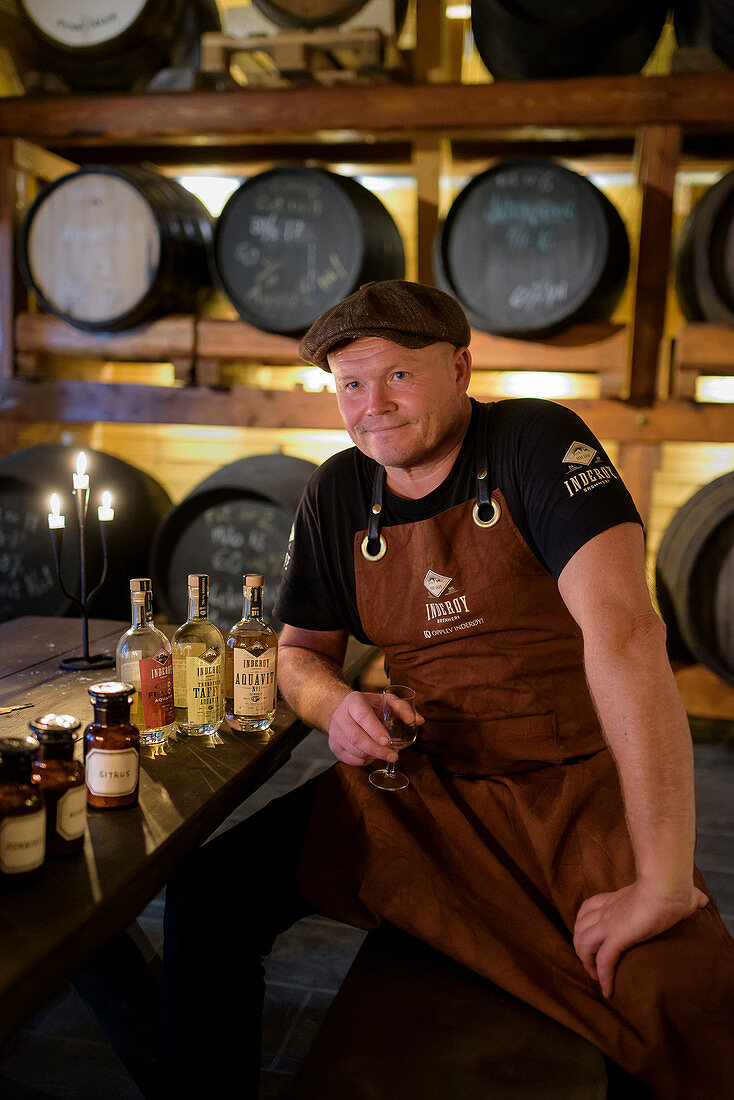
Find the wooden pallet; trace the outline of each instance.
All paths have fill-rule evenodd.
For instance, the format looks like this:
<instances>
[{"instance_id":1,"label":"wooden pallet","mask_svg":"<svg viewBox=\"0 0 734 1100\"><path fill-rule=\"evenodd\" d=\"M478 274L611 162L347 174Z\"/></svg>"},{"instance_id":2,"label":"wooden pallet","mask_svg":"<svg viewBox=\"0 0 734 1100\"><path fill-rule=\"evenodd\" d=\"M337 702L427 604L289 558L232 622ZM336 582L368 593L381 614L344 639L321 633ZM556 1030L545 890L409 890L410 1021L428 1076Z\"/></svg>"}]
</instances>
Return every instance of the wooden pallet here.
<instances>
[{"instance_id":1,"label":"wooden pallet","mask_svg":"<svg viewBox=\"0 0 734 1100\"><path fill-rule=\"evenodd\" d=\"M403 56L396 46L394 37L377 28L354 28L336 27L313 30L283 30L276 34L263 34L236 36L218 32L210 32L202 35L201 72L212 78L231 75L246 85L273 87L292 85L317 85L332 86L337 84L387 82L398 79L407 72Z\"/></svg>"}]
</instances>

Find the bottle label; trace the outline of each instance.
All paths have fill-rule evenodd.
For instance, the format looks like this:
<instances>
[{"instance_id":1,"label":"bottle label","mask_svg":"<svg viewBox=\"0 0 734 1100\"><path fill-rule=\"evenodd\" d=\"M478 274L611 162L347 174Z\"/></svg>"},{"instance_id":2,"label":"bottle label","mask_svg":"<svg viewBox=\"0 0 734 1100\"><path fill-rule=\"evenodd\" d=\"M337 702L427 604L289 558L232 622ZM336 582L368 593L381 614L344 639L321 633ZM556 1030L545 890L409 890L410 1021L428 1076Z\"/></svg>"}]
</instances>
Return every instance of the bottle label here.
<instances>
[{"instance_id":1,"label":"bottle label","mask_svg":"<svg viewBox=\"0 0 734 1100\"><path fill-rule=\"evenodd\" d=\"M5 817L0 824L0 871L7 875L34 870L43 863L45 855L45 831L46 813L45 807L30 814Z\"/></svg>"},{"instance_id":2,"label":"bottle label","mask_svg":"<svg viewBox=\"0 0 734 1100\"><path fill-rule=\"evenodd\" d=\"M235 648L233 652L233 662L234 682L233 689L235 714L250 717L263 717L273 711L276 705L276 680L277 648L269 649L256 656L243 648Z\"/></svg>"},{"instance_id":3,"label":"bottle label","mask_svg":"<svg viewBox=\"0 0 734 1100\"><path fill-rule=\"evenodd\" d=\"M138 688L138 698L134 700L131 722L143 730L160 728L174 722L173 667L171 653L161 649L154 657L122 662L121 673L124 678L134 677L131 681Z\"/></svg>"},{"instance_id":4,"label":"bottle label","mask_svg":"<svg viewBox=\"0 0 734 1100\"><path fill-rule=\"evenodd\" d=\"M58 799L56 811L56 831L61 838L67 841L78 839L84 832L86 821L87 803L85 786L81 784L64 792Z\"/></svg>"},{"instance_id":5,"label":"bottle label","mask_svg":"<svg viewBox=\"0 0 734 1100\"><path fill-rule=\"evenodd\" d=\"M138 781L139 769L139 752L133 747L121 750L108 750L93 748L88 752L85 763L86 784L90 794L98 796L122 796L134 793Z\"/></svg>"},{"instance_id":6,"label":"bottle label","mask_svg":"<svg viewBox=\"0 0 734 1100\"><path fill-rule=\"evenodd\" d=\"M211 648L198 656L179 657L174 663L174 680L176 700L176 706L187 709L187 723L205 725L221 721L224 715L222 654Z\"/></svg>"}]
</instances>

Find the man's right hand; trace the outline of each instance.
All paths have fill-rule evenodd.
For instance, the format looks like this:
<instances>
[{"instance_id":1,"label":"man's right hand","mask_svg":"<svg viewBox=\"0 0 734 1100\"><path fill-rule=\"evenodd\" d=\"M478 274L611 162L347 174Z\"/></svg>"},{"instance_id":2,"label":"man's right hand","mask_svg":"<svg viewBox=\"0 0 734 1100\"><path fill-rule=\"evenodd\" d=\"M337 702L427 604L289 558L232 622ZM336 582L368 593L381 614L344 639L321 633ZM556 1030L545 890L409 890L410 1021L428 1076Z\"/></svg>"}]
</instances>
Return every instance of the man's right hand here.
<instances>
[{"instance_id":1,"label":"man's right hand","mask_svg":"<svg viewBox=\"0 0 734 1100\"><path fill-rule=\"evenodd\" d=\"M381 693L354 692L347 695L335 710L328 730L329 744L332 753L343 763L355 766L363 766L376 760L393 761L398 760L398 754L389 747L389 739L385 727L378 717L382 704Z\"/></svg>"}]
</instances>

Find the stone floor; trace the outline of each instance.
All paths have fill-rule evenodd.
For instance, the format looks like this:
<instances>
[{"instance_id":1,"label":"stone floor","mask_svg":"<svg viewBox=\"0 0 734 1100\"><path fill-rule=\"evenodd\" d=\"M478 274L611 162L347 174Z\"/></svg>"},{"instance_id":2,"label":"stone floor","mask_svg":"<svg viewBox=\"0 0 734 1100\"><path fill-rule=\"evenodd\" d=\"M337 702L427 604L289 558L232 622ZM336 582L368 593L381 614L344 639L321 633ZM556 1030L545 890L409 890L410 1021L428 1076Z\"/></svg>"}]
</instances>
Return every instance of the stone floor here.
<instances>
[{"instance_id":1,"label":"stone floor","mask_svg":"<svg viewBox=\"0 0 734 1100\"><path fill-rule=\"evenodd\" d=\"M362 940L362 933L323 918L307 918L281 937L268 963L268 991L266 1000L261 1100L286 1096L295 1073L319 1027L325 1013ZM0 1053L0 1100L142 1100L89 1011L71 988L47 1005ZM730 928L734 932L734 753L716 744L699 744L695 747L698 818L697 860ZM225 825L247 816L273 797L310 778L331 762L324 736L312 732L285 767L256 795L247 801ZM160 946L163 899L159 895L144 912L139 921L153 945Z\"/></svg>"}]
</instances>

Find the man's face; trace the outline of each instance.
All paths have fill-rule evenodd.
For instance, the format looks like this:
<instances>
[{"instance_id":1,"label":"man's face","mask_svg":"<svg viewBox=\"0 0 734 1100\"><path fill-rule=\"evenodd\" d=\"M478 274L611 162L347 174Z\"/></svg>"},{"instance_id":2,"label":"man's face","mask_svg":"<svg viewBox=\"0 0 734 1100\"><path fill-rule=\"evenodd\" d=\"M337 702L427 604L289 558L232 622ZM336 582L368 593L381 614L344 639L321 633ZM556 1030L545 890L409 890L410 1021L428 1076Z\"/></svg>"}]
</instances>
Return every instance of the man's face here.
<instances>
[{"instance_id":1,"label":"man's face","mask_svg":"<svg viewBox=\"0 0 734 1100\"><path fill-rule=\"evenodd\" d=\"M458 423L462 426L470 371L469 352L444 342L435 343L421 349L406 348L379 337L362 337L328 354L328 362L335 379L339 410L350 437L361 451L384 466L405 469L417 467L429 462L455 441Z\"/></svg>"}]
</instances>

